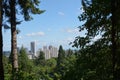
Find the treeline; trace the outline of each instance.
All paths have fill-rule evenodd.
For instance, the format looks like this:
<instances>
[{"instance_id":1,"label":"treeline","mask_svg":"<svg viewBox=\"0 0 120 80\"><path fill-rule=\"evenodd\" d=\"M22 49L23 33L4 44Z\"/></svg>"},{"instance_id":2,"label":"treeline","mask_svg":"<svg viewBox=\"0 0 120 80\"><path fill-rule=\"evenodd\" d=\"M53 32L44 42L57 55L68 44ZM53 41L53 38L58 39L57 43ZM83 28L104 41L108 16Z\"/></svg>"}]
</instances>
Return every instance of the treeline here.
<instances>
[{"instance_id":1,"label":"treeline","mask_svg":"<svg viewBox=\"0 0 120 80\"><path fill-rule=\"evenodd\" d=\"M18 60L19 70L17 74L14 75L18 76L16 78L16 80L58 80L62 79L63 76L65 76L66 72L70 70L69 69L73 66L76 59L76 51L70 50L72 49L66 50L64 50L61 45L59 48L58 57L59 58L53 58L45 60L45 56L44 52L40 51L39 56L37 58L33 59L29 59L27 55L27 53L24 47L23 46L20 50L20 53L18 53ZM8 58L4 56L3 61L4 59L4 68L5 74L4 72L5 78L5 80L12 80L12 65L11 56Z\"/></svg>"}]
</instances>

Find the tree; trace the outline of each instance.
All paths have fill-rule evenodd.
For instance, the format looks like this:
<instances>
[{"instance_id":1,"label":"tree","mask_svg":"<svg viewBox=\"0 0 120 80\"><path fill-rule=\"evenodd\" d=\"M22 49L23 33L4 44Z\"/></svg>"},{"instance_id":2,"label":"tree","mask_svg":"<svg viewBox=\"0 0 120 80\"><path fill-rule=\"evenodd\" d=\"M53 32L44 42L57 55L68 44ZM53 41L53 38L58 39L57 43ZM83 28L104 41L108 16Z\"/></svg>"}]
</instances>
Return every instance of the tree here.
<instances>
[{"instance_id":1,"label":"tree","mask_svg":"<svg viewBox=\"0 0 120 80\"><path fill-rule=\"evenodd\" d=\"M110 51L112 51L112 55L113 69L113 80L117 80L120 79L119 74L117 71L120 70L120 69L118 69L117 70L116 65L118 65L118 61L117 60L119 59L116 59L120 57L117 57L118 54L117 51L118 48L119 50L120 46L118 46L119 44L118 40L119 42L119 34L118 34L120 31L120 27L119 29L120 24L119 20L120 22L119 12L120 14L120 8L119 10L118 6L119 8L120 6L119 6L120 2L119 0L111 0L111 15L112 13L111 19L112 23L111 34L112 50Z\"/></svg>"},{"instance_id":2,"label":"tree","mask_svg":"<svg viewBox=\"0 0 120 80\"><path fill-rule=\"evenodd\" d=\"M57 63L57 67L59 67L64 61L65 55L65 51L63 49L61 44L59 47L58 56Z\"/></svg>"},{"instance_id":3,"label":"tree","mask_svg":"<svg viewBox=\"0 0 120 80\"><path fill-rule=\"evenodd\" d=\"M16 33L17 35L16 24L16 9L15 8L16 4L16 0L10 0L10 12L11 10L10 16L11 30L11 46L12 60L13 58L12 63L12 68L13 76L13 80L16 80L17 78L17 76L15 76L18 70L18 62L17 49L17 37Z\"/></svg>"},{"instance_id":4,"label":"tree","mask_svg":"<svg viewBox=\"0 0 120 80\"><path fill-rule=\"evenodd\" d=\"M76 39L74 43L76 43L73 45L78 47L78 46L83 49L87 47L87 45L91 44L91 42L94 43L95 41L92 42L92 39L98 35L101 35L101 39L103 39L103 44L107 44L108 47L111 47L112 60L111 58L112 66L113 80L115 80L119 79L119 75L118 77L119 72L116 72L120 69L118 69L119 65L118 60L119 60L118 53L120 52L117 52L120 47L118 46L119 44L119 34L118 34L120 31L119 24L120 26L120 19L119 15L120 11L119 7L120 1L118 0L107 0L103 1L99 0L82 0L82 3L84 12L79 16L79 20L81 21L85 21L83 25L81 26L80 27L80 31L87 30L86 35L85 37L76 37ZM115 66L116 64L116 68Z\"/></svg>"},{"instance_id":5,"label":"tree","mask_svg":"<svg viewBox=\"0 0 120 80\"><path fill-rule=\"evenodd\" d=\"M102 39L100 39L96 41L92 44L88 45L84 48L82 48L79 52L78 58L75 63L74 67L68 72L68 75L66 74L65 78L67 78L66 80L70 78L67 76L71 76L71 79L69 80L82 80L80 79L87 80L112 80L112 61L109 61L112 59L110 51L110 46L104 42L106 40Z\"/></svg>"},{"instance_id":6,"label":"tree","mask_svg":"<svg viewBox=\"0 0 120 80\"><path fill-rule=\"evenodd\" d=\"M65 50L64 52L63 48L61 44L59 47L58 55L57 62L56 70L59 76L58 78L60 78L60 75L62 77L63 76L65 72L64 73L65 64L64 66L65 58ZM57 76L56 75L56 77L57 77Z\"/></svg>"},{"instance_id":7,"label":"tree","mask_svg":"<svg viewBox=\"0 0 120 80\"><path fill-rule=\"evenodd\" d=\"M42 51L40 51L40 54L38 58L40 58L37 60L45 60L45 53Z\"/></svg>"},{"instance_id":8,"label":"tree","mask_svg":"<svg viewBox=\"0 0 120 80\"><path fill-rule=\"evenodd\" d=\"M17 14L16 11L17 13L16 9L17 11L16 6L18 5L20 9L20 13L23 15L25 20L28 21L32 19L33 18L29 15L32 14L40 14L44 12L45 11L43 11L36 7L37 6L38 6L40 2L37 0L17 0L19 1L15 0L11 0L9 1L10 7L10 16L11 30L11 51L13 58L12 56L13 61L12 62L13 74L17 73L18 69L18 64L17 49L17 41L16 37L17 35L16 24L19 24L21 22L16 20L17 19L16 14ZM13 80L17 79L13 77L15 79Z\"/></svg>"},{"instance_id":9,"label":"tree","mask_svg":"<svg viewBox=\"0 0 120 80\"><path fill-rule=\"evenodd\" d=\"M2 31L2 27L3 15L3 9L2 4L3 6L2 2L3 4L3 0L0 0L0 79L4 80L4 75L3 62L3 58L2 60L3 54L3 40Z\"/></svg>"},{"instance_id":10,"label":"tree","mask_svg":"<svg viewBox=\"0 0 120 80\"><path fill-rule=\"evenodd\" d=\"M73 55L73 50L69 49L66 51L67 57L71 57L69 56Z\"/></svg>"},{"instance_id":11,"label":"tree","mask_svg":"<svg viewBox=\"0 0 120 80\"><path fill-rule=\"evenodd\" d=\"M73 73L78 70L76 69L75 71L76 66L75 68L76 63L76 59L77 59L76 55L70 48L67 53L68 54L66 58L65 56L64 65L65 65L64 68L64 73L65 73L61 78L61 80L79 80L74 78L77 77L74 75L77 75ZM79 74L78 73L78 75L79 75ZM73 76L74 76L74 77L73 78Z\"/></svg>"},{"instance_id":12,"label":"tree","mask_svg":"<svg viewBox=\"0 0 120 80\"><path fill-rule=\"evenodd\" d=\"M36 65L40 65L45 66L45 53L42 51L41 50L38 57L35 61Z\"/></svg>"},{"instance_id":13,"label":"tree","mask_svg":"<svg viewBox=\"0 0 120 80\"><path fill-rule=\"evenodd\" d=\"M27 53L24 47L22 46L20 50L19 57L18 55L19 65L18 78L22 79L23 80L27 80L31 77L33 76L31 74L35 73L33 72L34 68L34 65L33 65L31 60L28 59Z\"/></svg>"},{"instance_id":14,"label":"tree","mask_svg":"<svg viewBox=\"0 0 120 80\"><path fill-rule=\"evenodd\" d=\"M12 66L9 62L8 56L7 58L4 54L3 59L4 61L3 65L4 63L4 79L6 80L10 80L11 79L12 71Z\"/></svg>"},{"instance_id":15,"label":"tree","mask_svg":"<svg viewBox=\"0 0 120 80\"><path fill-rule=\"evenodd\" d=\"M29 63L29 60L26 52L24 47L22 45L22 49L21 47L19 55L19 60L20 70L25 71L29 69L27 68Z\"/></svg>"}]
</instances>

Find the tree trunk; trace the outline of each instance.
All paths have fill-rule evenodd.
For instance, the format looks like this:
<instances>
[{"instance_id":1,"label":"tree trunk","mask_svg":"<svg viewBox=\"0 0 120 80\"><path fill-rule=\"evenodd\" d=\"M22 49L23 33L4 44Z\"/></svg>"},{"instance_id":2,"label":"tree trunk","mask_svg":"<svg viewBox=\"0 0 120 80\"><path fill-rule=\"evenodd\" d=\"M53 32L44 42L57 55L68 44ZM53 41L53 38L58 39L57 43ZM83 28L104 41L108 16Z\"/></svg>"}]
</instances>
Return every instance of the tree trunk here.
<instances>
[{"instance_id":1,"label":"tree trunk","mask_svg":"<svg viewBox=\"0 0 120 80\"><path fill-rule=\"evenodd\" d=\"M17 47L17 37L16 24L16 12L15 8L16 4L15 6L16 0L9 0L12 2L10 2L11 16L11 46L12 60L12 68L13 76L13 80L16 80L17 78L16 73L17 75L18 69L18 60Z\"/></svg>"},{"instance_id":2,"label":"tree trunk","mask_svg":"<svg viewBox=\"0 0 120 80\"><path fill-rule=\"evenodd\" d=\"M3 21L2 12L2 0L0 0L0 80L4 80L4 73L3 62L2 58L3 56L3 42L2 29L2 19Z\"/></svg>"},{"instance_id":3,"label":"tree trunk","mask_svg":"<svg viewBox=\"0 0 120 80\"><path fill-rule=\"evenodd\" d=\"M116 66L116 47L117 49L116 44L116 26L117 28L116 21L116 13L115 15L116 11L116 0L111 0L111 6L112 18L111 19L112 23L111 34L112 48L112 58L113 72L113 80L117 80L116 73L115 64Z\"/></svg>"}]
</instances>

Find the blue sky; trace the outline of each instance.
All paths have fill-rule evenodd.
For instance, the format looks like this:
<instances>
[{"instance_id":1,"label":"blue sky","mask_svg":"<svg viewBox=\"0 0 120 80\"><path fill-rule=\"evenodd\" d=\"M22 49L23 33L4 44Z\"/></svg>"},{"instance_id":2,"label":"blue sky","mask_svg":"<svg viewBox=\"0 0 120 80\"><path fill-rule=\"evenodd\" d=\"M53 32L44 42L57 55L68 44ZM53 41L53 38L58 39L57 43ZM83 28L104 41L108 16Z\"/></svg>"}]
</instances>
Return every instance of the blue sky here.
<instances>
[{"instance_id":1,"label":"blue sky","mask_svg":"<svg viewBox=\"0 0 120 80\"><path fill-rule=\"evenodd\" d=\"M81 0L41 0L41 3L39 7L44 10L46 10L43 14L39 15L33 15L34 20L27 22L23 21L22 24L21 24L17 26L21 31L17 36L17 41L18 47L22 47L20 46L23 45L29 49L30 49L30 42L32 41L36 41L37 45L37 49L40 48L45 45L47 46L52 45L58 47L60 45L61 45L66 49L71 48L71 45L69 45L70 42L74 40L76 36L81 35L83 35L83 33L79 33L78 29L77 27L81 25L81 22L79 22L78 17L82 10L80 10L81 6ZM4 50L10 50L10 40L11 42L10 34L10 30L6 30L5 33L3 30L4 38Z\"/></svg>"}]
</instances>

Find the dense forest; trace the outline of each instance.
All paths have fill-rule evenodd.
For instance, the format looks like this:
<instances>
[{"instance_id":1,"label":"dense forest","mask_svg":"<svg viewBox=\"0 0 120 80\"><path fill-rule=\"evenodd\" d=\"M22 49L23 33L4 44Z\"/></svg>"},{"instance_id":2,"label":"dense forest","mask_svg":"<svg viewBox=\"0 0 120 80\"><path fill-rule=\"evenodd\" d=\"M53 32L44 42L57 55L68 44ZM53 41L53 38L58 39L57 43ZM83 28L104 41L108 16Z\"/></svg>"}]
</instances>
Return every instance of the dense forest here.
<instances>
[{"instance_id":1,"label":"dense forest","mask_svg":"<svg viewBox=\"0 0 120 80\"><path fill-rule=\"evenodd\" d=\"M60 44L58 54L58 58L53 58L46 60L45 61L45 57L44 52L40 52L40 54L38 58L32 59L32 60L27 57L24 47L21 47L21 49L19 53L17 51L17 39L16 37L19 32L19 30L17 30L16 25L21 24L22 24L22 21L18 21L17 17L16 15L20 12L26 22L32 20L32 18L31 14L39 14L44 13L45 10L41 10L36 7L40 4L39 0L1 0L0 3L0 80L120 80L120 26L120 14L120 0L81 0L83 12L78 17L79 21L84 23L78 27L80 32L84 31L86 32L84 37L79 35L77 36L70 46L78 48L75 50L64 50L62 46ZM6 29L10 29L11 31L11 54L8 59L7 57L3 55L3 41L2 30L3 26ZM8 22L3 23L5 19ZM20 7L20 10L15 9ZM97 36L101 36L100 37L96 39Z\"/></svg>"}]
</instances>

